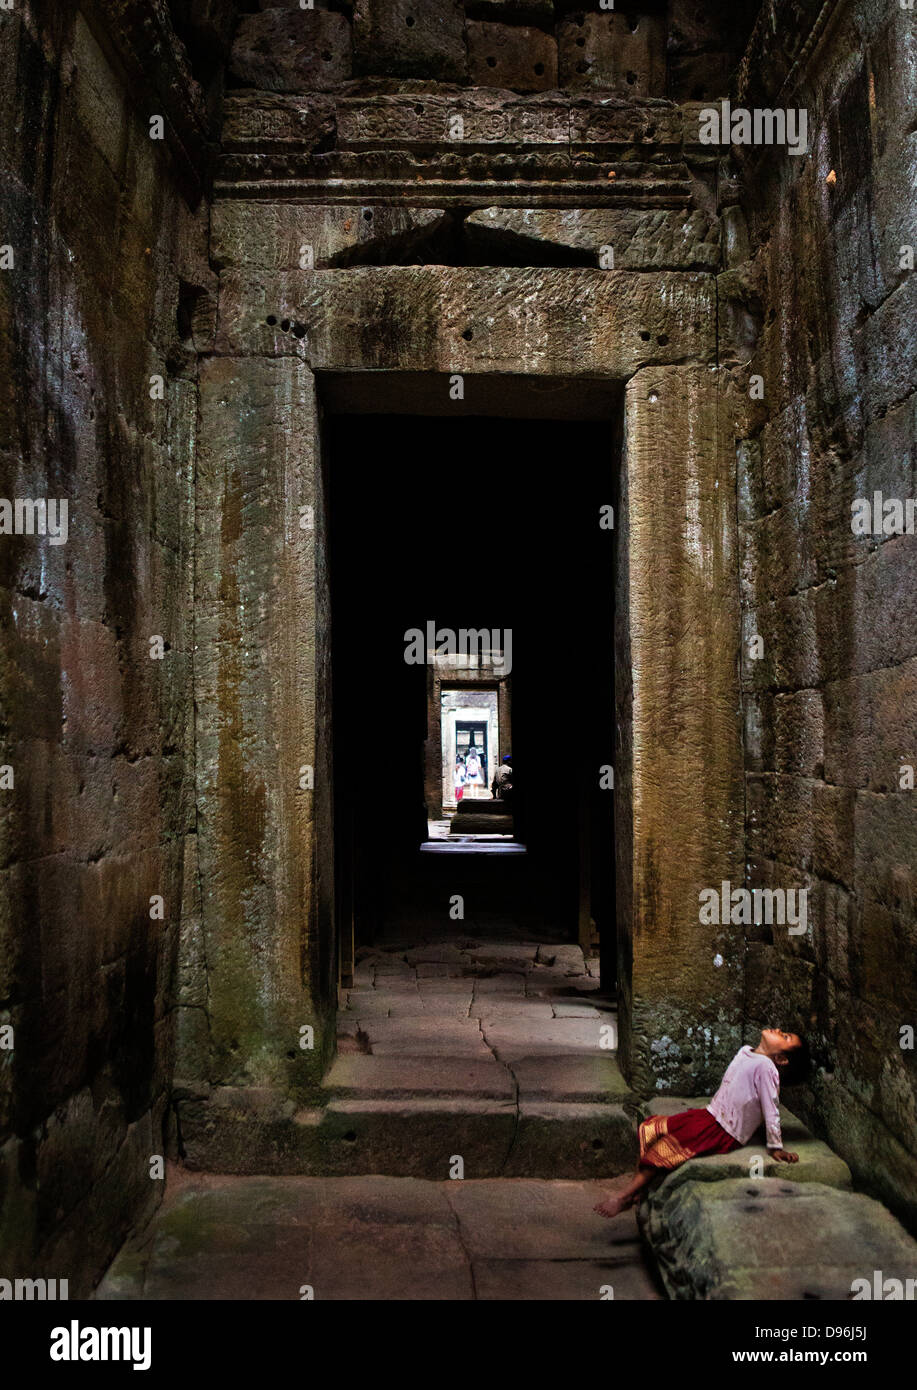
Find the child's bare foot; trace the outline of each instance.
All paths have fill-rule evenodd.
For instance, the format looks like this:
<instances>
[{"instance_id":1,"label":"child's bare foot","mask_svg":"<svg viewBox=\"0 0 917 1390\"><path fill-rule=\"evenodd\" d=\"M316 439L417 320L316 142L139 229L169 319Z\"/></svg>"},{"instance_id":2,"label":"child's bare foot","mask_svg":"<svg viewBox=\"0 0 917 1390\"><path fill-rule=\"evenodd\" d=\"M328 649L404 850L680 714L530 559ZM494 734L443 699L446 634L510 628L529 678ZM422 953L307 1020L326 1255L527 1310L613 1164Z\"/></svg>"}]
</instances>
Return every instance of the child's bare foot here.
<instances>
[{"instance_id":1,"label":"child's bare foot","mask_svg":"<svg viewBox=\"0 0 917 1390\"><path fill-rule=\"evenodd\" d=\"M633 1196L625 1196L616 1197L610 1196L595 1206L593 1211L607 1218L613 1218L629 1208L633 1203Z\"/></svg>"}]
</instances>

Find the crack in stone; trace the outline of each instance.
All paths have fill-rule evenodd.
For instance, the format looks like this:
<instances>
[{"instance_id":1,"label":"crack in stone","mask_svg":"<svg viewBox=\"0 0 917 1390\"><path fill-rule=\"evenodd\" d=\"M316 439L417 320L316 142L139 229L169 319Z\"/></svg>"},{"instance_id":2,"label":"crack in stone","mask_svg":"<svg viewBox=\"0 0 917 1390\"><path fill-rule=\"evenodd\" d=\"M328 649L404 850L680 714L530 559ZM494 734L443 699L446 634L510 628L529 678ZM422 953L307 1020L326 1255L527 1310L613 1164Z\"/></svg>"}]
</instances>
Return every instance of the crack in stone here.
<instances>
[{"instance_id":1,"label":"crack in stone","mask_svg":"<svg viewBox=\"0 0 917 1390\"><path fill-rule=\"evenodd\" d=\"M453 1180L447 1179L444 1194L445 1199L454 1220L456 1234L460 1248L467 1264L472 1293L472 1299L477 1302L477 1292L474 1268L472 1257L464 1239L460 1217L451 1199L449 1183Z\"/></svg>"}]
</instances>

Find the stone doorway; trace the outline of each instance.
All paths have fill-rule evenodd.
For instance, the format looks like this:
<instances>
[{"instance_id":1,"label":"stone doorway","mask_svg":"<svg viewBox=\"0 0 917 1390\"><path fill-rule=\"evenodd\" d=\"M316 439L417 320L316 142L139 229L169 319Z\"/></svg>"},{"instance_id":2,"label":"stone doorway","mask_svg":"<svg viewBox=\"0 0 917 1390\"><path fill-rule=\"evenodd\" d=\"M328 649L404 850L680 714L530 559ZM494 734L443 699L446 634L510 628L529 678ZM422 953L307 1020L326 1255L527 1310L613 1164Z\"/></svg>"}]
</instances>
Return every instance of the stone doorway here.
<instances>
[{"instance_id":1,"label":"stone doorway","mask_svg":"<svg viewBox=\"0 0 917 1390\"><path fill-rule=\"evenodd\" d=\"M601 505L615 501L619 463L614 422L475 415L470 408L461 413L402 415L328 414L323 439L329 535L336 897L342 985L351 981L350 939L356 952L392 939L419 942L472 916L479 930L494 937L508 928L537 940L576 941L591 951L604 934L606 961L614 961L613 803L610 791L590 786L584 769L612 763L615 738L606 716L613 702L614 534L597 525ZM484 771L478 775L477 805L493 805L490 787L494 764L504 751L513 751L518 777L514 833L519 855L465 859L462 836L448 862L426 855L430 821L455 810L452 776L457 746L469 753L472 738ZM488 505L471 527L466 513L458 519L469 546L450 551L442 521L464 464L486 476ZM558 747L553 768L545 765L544 717L564 704L578 729L578 753ZM423 665L408 663L406 635L429 630L455 635L464 651L444 654L425 647ZM561 459L577 457L577 477L557 496L556 475ZM386 748L378 755L369 730L386 729ZM591 841L606 843L604 855L590 856Z\"/></svg>"},{"instance_id":2,"label":"stone doorway","mask_svg":"<svg viewBox=\"0 0 917 1390\"><path fill-rule=\"evenodd\" d=\"M698 889L742 873L742 818L734 497L735 463L725 377L709 363L705 277L669 272L629 277L628 301L615 302L616 271L386 267L223 276L220 354L202 363L196 691L199 709L223 709L219 724L199 729L199 854L213 887L202 904L210 1008L208 1036L180 1038L181 1078L208 1075L208 1093L182 1134L199 1161L220 1168L231 1145L249 1172L262 1160L252 1148L247 1088L276 1097L280 1143L294 1172L299 1139L282 1115L288 1096L315 1100L334 1050L337 987L353 976L354 916L338 889L361 878L334 863L342 801L332 795L342 683L334 680L332 642L334 438L344 417L373 417L369 476L386 460L406 460L404 421L447 417L450 441L471 418L534 421L540 433L592 420L617 478L615 641L615 904L621 1060L632 1086L692 1091L715 1077L739 1041L744 956L697 919ZM403 702L404 719L418 721L405 746L413 775L404 781L405 812L382 827L411 825L411 855L424 834L423 763L425 692L421 680ZM234 854L241 807L259 789L260 854L251 862ZM240 669L237 654L248 624L272 661ZM525 661L539 663L535 639L514 663L514 755L520 747L518 690ZM235 788L223 778L211 796L209 766L220 756L238 765ZM700 1039L696 1051L682 1056L665 1041L691 1025ZM237 1116L230 1121L218 1103L224 1086L232 1086ZM395 634L401 680L403 631L426 620L414 612ZM574 479L578 458L563 444L553 452ZM385 419L399 421L388 448L379 447ZM232 736L233 718L254 731L242 744ZM433 616L454 629L467 620L461 612ZM302 1029L312 1030L313 1049L298 1050ZM570 935L577 938L583 915L582 892ZM232 525L241 502L248 510L245 528ZM312 785L293 774L305 767L315 773ZM258 517L276 540L265 548ZM303 330L290 340L283 322ZM610 858L608 838L595 851Z\"/></svg>"}]
</instances>

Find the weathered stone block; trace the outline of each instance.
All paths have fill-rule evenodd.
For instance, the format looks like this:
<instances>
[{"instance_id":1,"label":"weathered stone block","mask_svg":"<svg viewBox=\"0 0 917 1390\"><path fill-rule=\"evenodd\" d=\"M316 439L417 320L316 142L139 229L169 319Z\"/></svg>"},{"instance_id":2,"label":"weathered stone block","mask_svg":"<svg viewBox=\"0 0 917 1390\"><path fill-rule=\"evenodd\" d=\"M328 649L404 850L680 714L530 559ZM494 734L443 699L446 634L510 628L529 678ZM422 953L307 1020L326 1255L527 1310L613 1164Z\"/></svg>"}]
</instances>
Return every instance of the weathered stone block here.
<instances>
[{"instance_id":1,"label":"weathered stone block","mask_svg":"<svg viewBox=\"0 0 917 1390\"><path fill-rule=\"evenodd\" d=\"M862 1194L838 1191L818 1183L798 1183L778 1177L662 1185L650 1198L642 1222L671 1298L748 1300L805 1298L849 1300L863 1278L871 1288L875 1269L886 1277L914 1280L917 1245L885 1208Z\"/></svg>"},{"instance_id":2,"label":"weathered stone block","mask_svg":"<svg viewBox=\"0 0 917 1390\"><path fill-rule=\"evenodd\" d=\"M229 70L238 81L269 91L301 93L310 90L329 90L351 76L351 31L345 16L330 11L270 9L256 14L242 15L230 53Z\"/></svg>"},{"instance_id":3,"label":"weathered stone block","mask_svg":"<svg viewBox=\"0 0 917 1390\"><path fill-rule=\"evenodd\" d=\"M593 263L599 266L603 252L608 263L604 268L625 269L688 269L717 270L720 260L718 227L703 212L641 211L630 209L525 209L493 207L473 212L464 222L473 245L530 248L536 255L544 245L589 253Z\"/></svg>"},{"instance_id":4,"label":"weathered stone block","mask_svg":"<svg viewBox=\"0 0 917 1390\"><path fill-rule=\"evenodd\" d=\"M277 204L272 206L227 198L214 206L211 253L215 265L221 268L255 268L263 270L301 269L304 256L317 268L347 264L365 254L374 261L406 253L447 224L446 214L437 209Z\"/></svg>"},{"instance_id":5,"label":"weathered stone block","mask_svg":"<svg viewBox=\"0 0 917 1390\"><path fill-rule=\"evenodd\" d=\"M667 93L674 101L693 101L718 100L728 91L739 60L739 54L728 52L677 52L669 54L667 68Z\"/></svg>"},{"instance_id":6,"label":"weathered stone block","mask_svg":"<svg viewBox=\"0 0 917 1390\"><path fill-rule=\"evenodd\" d=\"M557 29L559 83L562 88L592 87L609 89L634 98L661 97L665 95L665 22L660 16L645 14L627 16L621 12L580 13L561 22Z\"/></svg>"},{"instance_id":7,"label":"weathered stone block","mask_svg":"<svg viewBox=\"0 0 917 1390\"><path fill-rule=\"evenodd\" d=\"M466 61L463 8L459 0L440 0L434 4L426 0L357 0L354 13L353 39L355 72L362 74L424 78L448 82L462 82L466 74Z\"/></svg>"},{"instance_id":8,"label":"weathered stone block","mask_svg":"<svg viewBox=\"0 0 917 1390\"><path fill-rule=\"evenodd\" d=\"M504 1176L582 1179L606 1177L629 1171L636 1161L638 1150L633 1120L620 1105L606 1103L592 1104L581 1102L520 1101L518 1126L504 1172Z\"/></svg>"},{"instance_id":9,"label":"weathered stone block","mask_svg":"<svg viewBox=\"0 0 917 1390\"><path fill-rule=\"evenodd\" d=\"M349 366L446 373L500 372L625 378L647 362L689 357L706 361L713 355L715 327L712 278L698 274L667 272L644 275L618 271L429 267L421 266L251 275L224 272L222 279L219 351L266 354L289 349L291 329L304 328L303 349L313 367L345 369Z\"/></svg>"},{"instance_id":10,"label":"weathered stone block","mask_svg":"<svg viewBox=\"0 0 917 1390\"><path fill-rule=\"evenodd\" d=\"M493 23L468 21L467 27L469 81L475 86L492 86L522 92L547 91L557 87L557 47L554 38L537 29Z\"/></svg>"},{"instance_id":11,"label":"weathered stone block","mask_svg":"<svg viewBox=\"0 0 917 1390\"><path fill-rule=\"evenodd\" d=\"M516 1107L511 1100L462 1099L342 1100L332 1101L324 1112L320 1129L321 1171L329 1174L378 1173L441 1180L448 1178L453 1154L462 1155L466 1178L497 1177L502 1171L516 1126Z\"/></svg>"}]
</instances>

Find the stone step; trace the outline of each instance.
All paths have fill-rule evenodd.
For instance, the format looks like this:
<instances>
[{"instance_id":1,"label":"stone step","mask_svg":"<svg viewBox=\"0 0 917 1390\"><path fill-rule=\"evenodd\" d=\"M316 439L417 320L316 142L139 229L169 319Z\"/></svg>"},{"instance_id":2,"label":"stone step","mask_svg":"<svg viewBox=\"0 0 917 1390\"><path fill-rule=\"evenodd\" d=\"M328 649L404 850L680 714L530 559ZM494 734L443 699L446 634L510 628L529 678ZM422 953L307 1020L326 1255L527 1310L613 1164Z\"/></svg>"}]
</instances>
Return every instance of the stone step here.
<instances>
[{"instance_id":1,"label":"stone step","mask_svg":"<svg viewBox=\"0 0 917 1390\"><path fill-rule=\"evenodd\" d=\"M545 1103L465 1098L432 1097L398 1100L336 1099L325 1108L316 1136L321 1140L322 1172L332 1175L385 1174L438 1180L448 1178L455 1158L461 1158L466 1178L511 1177L585 1179L620 1175L634 1165L637 1149L633 1119L620 1104Z\"/></svg>"},{"instance_id":2,"label":"stone step","mask_svg":"<svg viewBox=\"0 0 917 1390\"><path fill-rule=\"evenodd\" d=\"M444 1160L461 1155L468 1175L582 1179L615 1176L634 1166L637 1148L630 1093L613 1056L531 1056L506 1064L469 1058L350 1054L337 1057L322 1084L331 1096L318 1129L326 1172L337 1174L381 1173L442 1179Z\"/></svg>"}]
</instances>

